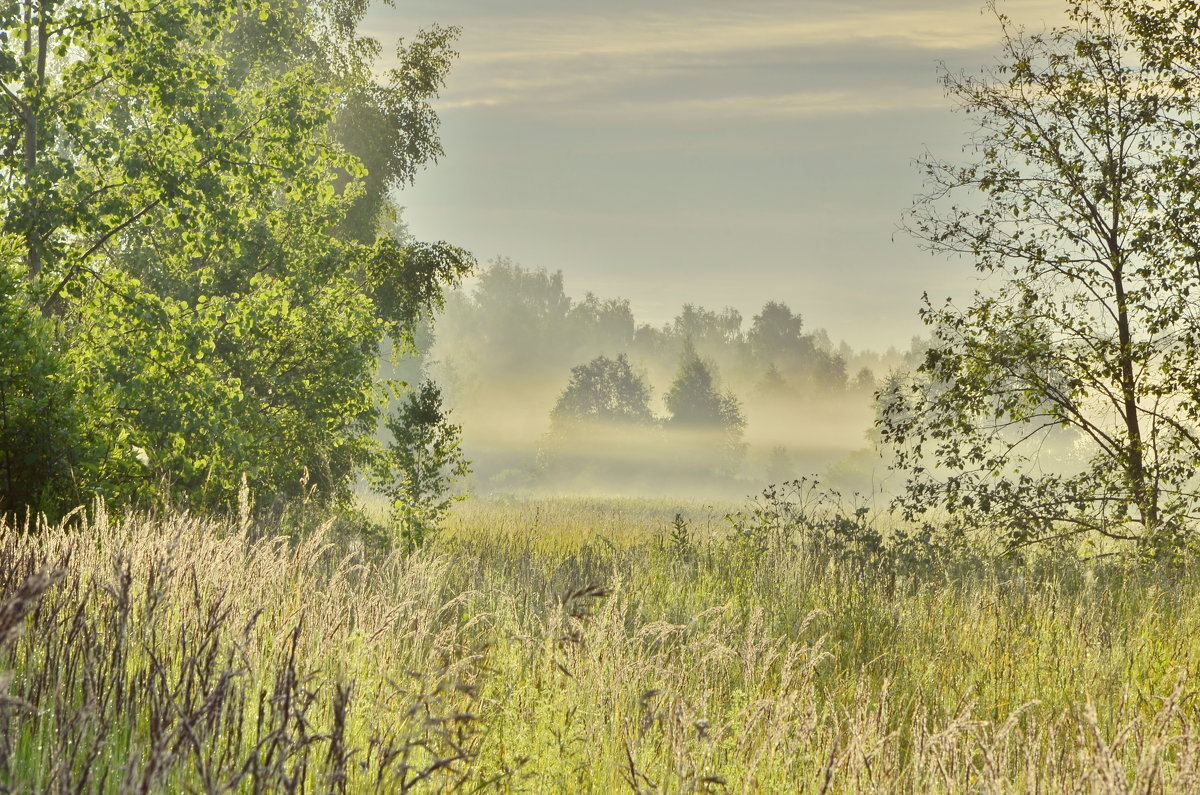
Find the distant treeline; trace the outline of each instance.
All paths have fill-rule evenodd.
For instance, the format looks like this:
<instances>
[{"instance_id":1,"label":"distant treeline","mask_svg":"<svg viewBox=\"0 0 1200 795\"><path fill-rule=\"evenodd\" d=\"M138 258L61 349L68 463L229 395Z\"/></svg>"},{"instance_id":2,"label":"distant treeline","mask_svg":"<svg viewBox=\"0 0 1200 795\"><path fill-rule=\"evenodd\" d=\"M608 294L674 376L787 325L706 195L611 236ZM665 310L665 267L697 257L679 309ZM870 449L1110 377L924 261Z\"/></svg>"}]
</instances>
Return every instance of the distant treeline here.
<instances>
[{"instance_id":1,"label":"distant treeline","mask_svg":"<svg viewBox=\"0 0 1200 795\"><path fill-rule=\"evenodd\" d=\"M870 396L886 373L915 359L916 342L910 351L856 352L843 343L836 347L823 329L806 329L801 314L781 300L769 300L749 320L733 307L716 310L685 303L672 321L658 326L637 321L627 298L601 298L589 292L580 300L567 295L562 272L526 268L501 258L482 271L473 286L451 293L430 334L423 336L421 364L442 386L458 420L467 425L466 445L480 472L493 485L525 485L534 469L543 480L565 460L546 453L561 448L565 393L570 383L577 403L580 396L572 374L590 363L594 376L623 357L646 390L645 407L629 414L646 419L645 426L680 424L667 397L693 358L702 366L691 378L711 378L712 394L736 403L746 432L733 445L727 437L729 422L707 448L723 459L701 469L727 476L742 463L733 450L750 448L743 470L753 477L774 474L762 470L827 462L865 444L864 434L871 422ZM679 450L669 454L662 439L640 434L643 445L622 442L624 462L602 467L606 472L639 470L628 458L646 462L648 444L663 453L649 456L659 470L665 456L679 462ZM603 458L593 438L570 458L575 461ZM417 361L401 365L401 376L415 378ZM556 438L545 438L555 413ZM592 419L611 423L613 417L599 416ZM671 465L677 475L688 469Z\"/></svg>"}]
</instances>

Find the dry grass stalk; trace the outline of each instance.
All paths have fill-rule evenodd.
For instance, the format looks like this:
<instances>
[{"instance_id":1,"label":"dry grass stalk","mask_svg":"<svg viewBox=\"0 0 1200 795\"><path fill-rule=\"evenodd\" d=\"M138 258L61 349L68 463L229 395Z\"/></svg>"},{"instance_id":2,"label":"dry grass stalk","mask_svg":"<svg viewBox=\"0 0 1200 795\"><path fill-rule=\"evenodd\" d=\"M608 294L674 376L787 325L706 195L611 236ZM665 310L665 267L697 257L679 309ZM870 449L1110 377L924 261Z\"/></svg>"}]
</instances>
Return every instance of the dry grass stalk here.
<instances>
[{"instance_id":1,"label":"dry grass stalk","mask_svg":"<svg viewBox=\"0 0 1200 795\"><path fill-rule=\"evenodd\" d=\"M795 549L747 558L719 538L691 538L685 553L660 542L661 530L624 528L625 544L520 538L507 515L498 534L451 535L434 549L370 560L348 554L325 529L299 539L266 534L242 516L225 525L185 515L113 520L98 509L64 527L0 529L0 668L13 671L10 696L36 708L0 710L0 789L24 792L415 792L419 791L722 792L1185 792L1200 789L1200 728L1191 667L1200 656L1200 584L1166 574L1072 569L1069 562L1021 570L1022 589L1006 571L962 572L936 581L872 576ZM541 520L582 528L586 516Z\"/></svg>"}]
</instances>

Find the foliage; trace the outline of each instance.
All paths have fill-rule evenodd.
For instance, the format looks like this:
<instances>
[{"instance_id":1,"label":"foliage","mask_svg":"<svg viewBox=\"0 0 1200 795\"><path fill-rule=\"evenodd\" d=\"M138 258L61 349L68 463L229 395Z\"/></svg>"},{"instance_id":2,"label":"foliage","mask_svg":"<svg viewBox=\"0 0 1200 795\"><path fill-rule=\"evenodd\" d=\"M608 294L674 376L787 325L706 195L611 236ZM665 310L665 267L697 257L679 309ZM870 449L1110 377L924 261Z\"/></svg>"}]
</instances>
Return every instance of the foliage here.
<instances>
[{"instance_id":1,"label":"foliage","mask_svg":"<svg viewBox=\"0 0 1200 795\"><path fill-rule=\"evenodd\" d=\"M72 453L82 444L77 419L74 414L75 402L62 358L50 345L52 323L43 318L28 293L16 256L19 247L8 238L0 238L0 515L29 509L53 513L58 506L46 488L46 483L70 478Z\"/></svg>"},{"instance_id":2,"label":"foliage","mask_svg":"<svg viewBox=\"0 0 1200 795\"><path fill-rule=\"evenodd\" d=\"M719 428L739 437L745 423L737 398L730 392L722 393L718 390L712 368L699 357L689 341L684 348L676 376L665 396L665 402L669 413L668 424L682 428Z\"/></svg>"},{"instance_id":3,"label":"foliage","mask_svg":"<svg viewBox=\"0 0 1200 795\"><path fill-rule=\"evenodd\" d=\"M1194 231L1200 144L1194 134L1200 54L1194 35L1195 4L1068 1L1069 25L1038 33L1025 33L999 12L1005 57L998 68L979 77L945 73L946 92L975 120L974 162L959 166L929 159L922 164L931 189L910 214L910 229L931 251L968 255L990 284L963 306L927 302L921 316L934 333L917 378L883 389L880 426L909 482L902 503L911 517L938 507L956 520L999 528L1014 545L1070 534L1097 533L1160 550L1185 544L1200 505L1200 332L1193 293L1200 284ZM963 204L946 204L965 191Z\"/></svg>"},{"instance_id":4,"label":"foliage","mask_svg":"<svg viewBox=\"0 0 1200 795\"><path fill-rule=\"evenodd\" d=\"M246 474L255 493L295 497L305 470L325 501L346 496L354 471L370 462L379 398L374 383L378 347L385 333L407 345L420 318L440 305L442 285L455 282L472 267L469 255L447 244L423 245L391 234L395 212L386 196L441 151L430 101L441 86L453 55L454 29L431 28L397 49L398 66L377 80L370 69L380 45L355 33L366 7L362 2L281 3L253 0L36 3L22 0L0 12L0 82L9 123L0 131L0 228L23 239L26 289L53 324L51 345L62 352L88 442L68 479L52 473L39 485L67 503L100 494L116 505L168 498L202 509L229 503ZM147 466L130 468L130 449L141 450Z\"/></svg>"},{"instance_id":5,"label":"foliage","mask_svg":"<svg viewBox=\"0 0 1200 795\"><path fill-rule=\"evenodd\" d=\"M954 568L977 569L982 562L981 547L973 547L961 533L948 528L937 528L930 524L892 527L887 533L881 527L887 516L874 510L862 494L843 495L840 490L824 487L816 476L780 482L765 489L749 508L730 515L733 542L754 558L784 555L788 550L801 549L817 558L838 560L866 576L923 576Z\"/></svg>"},{"instance_id":6,"label":"foliage","mask_svg":"<svg viewBox=\"0 0 1200 795\"><path fill-rule=\"evenodd\" d=\"M753 352L762 359L768 359L802 342L803 320L785 304L770 300L753 319L752 325L747 335L747 340Z\"/></svg>"},{"instance_id":7,"label":"foliage","mask_svg":"<svg viewBox=\"0 0 1200 795\"><path fill-rule=\"evenodd\" d=\"M569 381L550 413L550 429L543 438L537 455L542 476L561 485L567 482L584 487L618 483L629 486L645 479L653 464L653 453L661 443L661 433L649 403L651 391L644 377L634 370L625 354L620 354L614 359L601 355L586 363L572 368Z\"/></svg>"},{"instance_id":8,"label":"foliage","mask_svg":"<svg viewBox=\"0 0 1200 795\"><path fill-rule=\"evenodd\" d=\"M819 392L839 391L846 388L846 362L842 357L823 348L818 335L803 333L803 319L782 302L768 301L754 318L746 336L747 343L753 356L768 364L769 372L781 366L800 381L805 388Z\"/></svg>"},{"instance_id":9,"label":"foliage","mask_svg":"<svg viewBox=\"0 0 1200 795\"><path fill-rule=\"evenodd\" d=\"M664 399L669 413L665 426L675 434L674 444L678 447L682 465L693 467L697 465L727 474L735 471L745 450L743 435L746 422L741 410L741 403L732 392L719 392L711 366L699 357L689 340L685 342L677 373Z\"/></svg>"},{"instance_id":10,"label":"foliage","mask_svg":"<svg viewBox=\"0 0 1200 795\"><path fill-rule=\"evenodd\" d=\"M392 517L399 527L401 537L407 547L419 547L438 529L454 501L463 497L450 494L454 483L470 474L470 466L461 451L461 427L449 422L449 412L443 408L441 390L433 380L424 380L384 422L393 439L387 444L387 454L376 466L375 478L377 487L392 500Z\"/></svg>"},{"instance_id":11,"label":"foliage","mask_svg":"<svg viewBox=\"0 0 1200 795\"><path fill-rule=\"evenodd\" d=\"M569 383L559 398L552 412L552 418L556 424L585 421L649 424L655 420L649 405L650 389L643 378L634 372L625 354L619 354L614 360L602 355L589 362L572 368Z\"/></svg>"},{"instance_id":12,"label":"foliage","mask_svg":"<svg viewBox=\"0 0 1200 795\"><path fill-rule=\"evenodd\" d=\"M882 357L833 345L823 331L805 328L799 314L780 301L770 301L752 325L734 309L714 310L685 303L670 322L655 326L636 320L627 299L571 296L560 272L524 268L505 259L492 262L472 287L449 294L445 311L438 315L436 340L423 359L428 371L435 375L468 433L478 483L511 490L516 479L559 480L557 472L573 480L555 487L587 488L619 480L622 488L660 490L666 481L695 484L699 476L708 487L745 491L724 474L759 477L769 449L752 428L755 446L736 467L737 453L721 467L688 467L691 445L676 444L692 433L647 425L612 428L605 431L572 430L578 442L573 448L558 443L557 431L546 427L574 367L602 356L611 361L623 354L655 394L664 394L677 374L681 354L689 337L697 354L714 372L720 370L724 387L742 402L741 411L769 436L795 450L812 449L815 439L829 459L862 445L862 431L871 421L872 378L846 379L847 366L868 367L881 374L905 355L893 350ZM781 318L790 329L773 338L765 330ZM709 439L710 449L721 446L721 439ZM822 465L809 457L809 468Z\"/></svg>"},{"instance_id":13,"label":"foliage","mask_svg":"<svg viewBox=\"0 0 1200 795\"><path fill-rule=\"evenodd\" d=\"M602 300L591 294L577 302L565 294L562 273L522 268L505 259L498 259L483 270L471 294L457 293L438 322L439 343L435 355L443 380L461 383L464 396L483 390L489 383L532 374L532 370L563 370L597 355L614 356L628 350L633 337L633 315L626 300Z\"/></svg>"},{"instance_id":14,"label":"foliage","mask_svg":"<svg viewBox=\"0 0 1200 795\"><path fill-rule=\"evenodd\" d=\"M756 380L764 370L775 370L789 385L779 396L793 401L846 388L846 362L830 348L825 332L802 333L802 319L783 303L769 301L749 331L744 330L742 315L730 307L719 312L685 303L672 321L659 327L636 322L627 299L602 299L590 293L577 300L567 296L561 272L527 269L501 258L485 269L471 293L455 293L438 323L439 340L431 356L442 380L458 385L452 391L456 399L471 400L483 393L491 381L519 374L524 382L562 373L582 361L624 354L655 383L669 383L686 340L704 357L716 362L734 381ZM785 317L791 329L773 337L775 321Z\"/></svg>"},{"instance_id":15,"label":"foliage","mask_svg":"<svg viewBox=\"0 0 1200 795\"><path fill-rule=\"evenodd\" d=\"M741 343L743 336L742 327L743 317L736 309L728 308L718 312L691 304L685 303L673 321L670 328L675 337L682 340L690 340L695 344L703 347L727 345Z\"/></svg>"}]
</instances>

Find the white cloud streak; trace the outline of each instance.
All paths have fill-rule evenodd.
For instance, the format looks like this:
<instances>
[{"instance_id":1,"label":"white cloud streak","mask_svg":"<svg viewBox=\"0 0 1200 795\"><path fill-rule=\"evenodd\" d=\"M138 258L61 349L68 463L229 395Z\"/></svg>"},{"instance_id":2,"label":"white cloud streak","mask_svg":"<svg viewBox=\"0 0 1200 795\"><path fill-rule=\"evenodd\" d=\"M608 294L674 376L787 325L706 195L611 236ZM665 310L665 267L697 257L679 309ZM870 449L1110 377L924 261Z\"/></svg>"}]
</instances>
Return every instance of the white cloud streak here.
<instances>
[{"instance_id":1,"label":"white cloud streak","mask_svg":"<svg viewBox=\"0 0 1200 795\"><path fill-rule=\"evenodd\" d=\"M880 94L866 90L847 90L798 92L764 95L749 94L658 102L630 102L576 109L575 116L594 118L637 115L648 121L659 120L683 121L691 119L736 119L742 122L769 121L945 108L945 100L941 91L935 86L928 90L915 90Z\"/></svg>"},{"instance_id":2,"label":"white cloud streak","mask_svg":"<svg viewBox=\"0 0 1200 795\"><path fill-rule=\"evenodd\" d=\"M870 66L905 51L929 60L994 46L998 37L996 21L969 0L862 0L839 3L791 1L748 4L696 3L669 11L654 11L655 4L604 15L572 13L474 16L455 21L463 25L462 57L440 106L449 111L519 106L521 112L572 116L643 117L650 121L669 117L694 118L739 113L759 120L883 112L901 108L936 107L941 98L935 86L927 91L900 90L883 80L872 86L838 87L839 58ZM1056 0L1008 0L1002 10L1019 19L1053 21L1061 6ZM781 54L795 78L791 85L781 84L781 70L775 64L770 88L757 82L771 67L759 63L767 52ZM740 69L745 74L709 85L694 73L709 68L725 75ZM805 75L827 78L835 85L818 87L797 85Z\"/></svg>"},{"instance_id":3,"label":"white cloud streak","mask_svg":"<svg viewBox=\"0 0 1200 795\"><path fill-rule=\"evenodd\" d=\"M518 18L508 22L489 21L490 30L478 31L480 43L491 43L466 55L467 62L492 65L538 58L590 56L627 57L651 57L718 54L786 47L806 47L842 44L847 46L898 45L937 51L978 48L992 44L996 38L996 22L971 1L947 3L888 3L886 9L879 3L849 2L820 11L805 3L759 3L739 11L736 6L704 9L699 3L687 14L642 13L631 18L595 15L533 21ZM1044 18L1060 6L1055 0L1017 0L1004 4L1004 10L1017 18Z\"/></svg>"}]
</instances>

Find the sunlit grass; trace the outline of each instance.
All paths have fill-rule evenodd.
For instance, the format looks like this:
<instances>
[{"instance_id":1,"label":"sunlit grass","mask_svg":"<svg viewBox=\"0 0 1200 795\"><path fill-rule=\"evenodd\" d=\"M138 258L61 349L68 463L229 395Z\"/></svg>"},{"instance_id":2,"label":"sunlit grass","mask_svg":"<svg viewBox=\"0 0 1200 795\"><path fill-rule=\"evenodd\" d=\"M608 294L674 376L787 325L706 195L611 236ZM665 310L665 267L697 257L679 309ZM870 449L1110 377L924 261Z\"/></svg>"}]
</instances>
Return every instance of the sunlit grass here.
<instances>
[{"instance_id":1,"label":"sunlit grass","mask_svg":"<svg viewBox=\"0 0 1200 795\"><path fill-rule=\"evenodd\" d=\"M684 517L691 531L698 539L711 540L727 534L730 526L727 517L741 508L738 503L727 501L708 501L690 498L565 497L512 497L463 501L456 506L443 536L447 540L478 538L482 535L492 539L514 537L522 542L553 553L566 553L588 543L609 543L623 547L642 545L668 532L676 515Z\"/></svg>"},{"instance_id":2,"label":"sunlit grass","mask_svg":"<svg viewBox=\"0 0 1200 795\"><path fill-rule=\"evenodd\" d=\"M64 580L50 589L0 669L16 669L12 692L35 708L6 710L0 726L0 782L21 791L57 790L86 780L85 789L116 791L149 780L152 789L315 791L485 790L551 792L669 791L1191 791L1200 785L1200 736L1193 690L1200 649L1200 586L1190 568L1141 569L1067 556L951 564L914 576L831 559L803 546L765 550L735 539L725 506L697 502L562 499L464 502L430 549L367 561L324 532L295 541L272 539L268 528L213 524L176 516L24 533L7 527L0 545L6 594L29 572L66 559Z\"/></svg>"}]
</instances>

